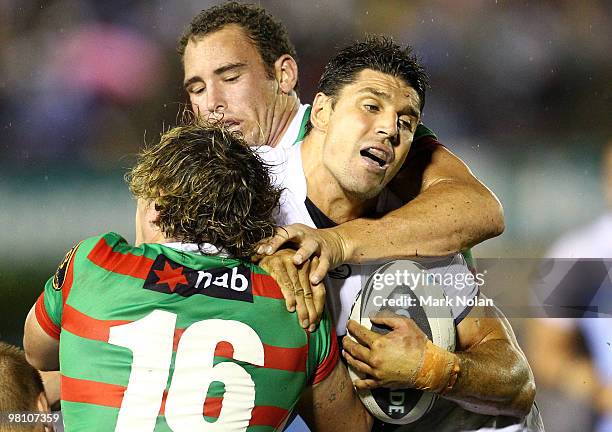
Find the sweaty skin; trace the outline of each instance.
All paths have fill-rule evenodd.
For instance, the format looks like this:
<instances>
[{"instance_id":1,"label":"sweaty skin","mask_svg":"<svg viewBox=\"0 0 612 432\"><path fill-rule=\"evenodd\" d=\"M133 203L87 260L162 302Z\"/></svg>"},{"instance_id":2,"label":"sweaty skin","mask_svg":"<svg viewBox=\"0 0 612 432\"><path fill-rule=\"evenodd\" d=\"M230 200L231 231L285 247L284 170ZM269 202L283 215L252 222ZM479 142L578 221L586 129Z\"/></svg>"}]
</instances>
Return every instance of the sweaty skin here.
<instances>
[{"instance_id":1,"label":"sweaty skin","mask_svg":"<svg viewBox=\"0 0 612 432\"><path fill-rule=\"evenodd\" d=\"M404 387L425 389L423 385L432 377L423 376L431 372L431 368L437 368L434 375L443 374L443 378L437 376L434 384L444 383L433 390L470 411L488 415L502 415L523 417L529 413L535 397L535 385L532 372L526 359L517 342L511 327L503 315L494 307L474 307L457 327L457 348L453 354L435 346L438 356L434 363L424 367L424 361L433 359L426 356L426 347L432 349L425 335L412 320L399 316L380 318L371 318L373 322L390 326L394 330L384 336L373 332L353 321L349 321L348 331L357 341L345 336L343 341L344 355L351 367L369 376L354 383L357 388Z\"/></svg>"},{"instance_id":2,"label":"sweaty skin","mask_svg":"<svg viewBox=\"0 0 612 432\"><path fill-rule=\"evenodd\" d=\"M420 154L414 164L408 159L406 167L390 184L407 204L379 218L363 217L348 221L334 228L318 230L302 226L287 226L262 245L259 253L271 255L285 243L291 241L297 251L293 262L298 265L312 256L318 256L319 264L311 267L310 280L317 285L329 270L343 263L359 263L403 257L428 256L439 256L457 252L500 234L504 228L503 210L498 200L470 171L458 158L441 145L433 149ZM191 37L183 58L184 84L194 111L203 116L226 119L235 130L240 130L251 145L277 145L298 111L299 101L295 89L297 83L298 69L295 60L287 54L280 56L268 72L258 50L239 25L230 24L208 35ZM403 175L408 170L415 175ZM309 318L302 314L300 321Z\"/></svg>"}]
</instances>

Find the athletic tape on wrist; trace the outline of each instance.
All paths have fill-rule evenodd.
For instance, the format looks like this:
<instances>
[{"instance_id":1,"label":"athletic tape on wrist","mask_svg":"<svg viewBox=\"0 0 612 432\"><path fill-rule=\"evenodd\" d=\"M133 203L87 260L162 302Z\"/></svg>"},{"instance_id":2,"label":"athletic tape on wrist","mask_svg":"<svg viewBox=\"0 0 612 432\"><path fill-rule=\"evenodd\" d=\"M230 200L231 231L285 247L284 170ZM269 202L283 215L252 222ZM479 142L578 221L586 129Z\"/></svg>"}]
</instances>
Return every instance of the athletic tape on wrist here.
<instances>
[{"instance_id":1,"label":"athletic tape on wrist","mask_svg":"<svg viewBox=\"0 0 612 432\"><path fill-rule=\"evenodd\" d=\"M416 374L415 383L415 388L422 390L438 393L442 395L446 394L452 389L455 384L460 371L459 361L456 355L441 348L428 341L423 356L422 364Z\"/></svg>"}]
</instances>

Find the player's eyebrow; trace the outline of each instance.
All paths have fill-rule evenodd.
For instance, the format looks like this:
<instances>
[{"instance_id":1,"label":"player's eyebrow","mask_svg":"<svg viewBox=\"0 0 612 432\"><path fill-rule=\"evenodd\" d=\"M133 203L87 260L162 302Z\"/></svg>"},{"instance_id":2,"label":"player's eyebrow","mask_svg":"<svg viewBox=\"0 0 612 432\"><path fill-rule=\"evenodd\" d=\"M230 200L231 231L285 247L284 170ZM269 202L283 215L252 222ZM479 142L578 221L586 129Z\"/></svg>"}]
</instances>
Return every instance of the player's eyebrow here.
<instances>
[{"instance_id":1,"label":"player's eyebrow","mask_svg":"<svg viewBox=\"0 0 612 432\"><path fill-rule=\"evenodd\" d=\"M232 63L224 65L214 70L213 73L216 75L221 75L229 71L237 70L243 68L247 66L247 64L242 62L238 62L236 63ZM186 89L192 84L196 82L201 82L205 81L198 75L196 75L186 80L185 80L183 84L183 88Z\"/></svg>"},{"instance_id":2,"label":"player's eyebrow","mask_svg":"<svg viewBox=\"0 0 612 432\"><path fill-rule=\"evenodd\" d=\"M219 67L212 72L216 75L220 75L226 72L231 71L232 71L243 68L247 66L247 64L242 62L238 62L236 63L232 63Z\"/></svg>"},{"instance_id":3,"label":"player's eyebrow","mask_svg":"<svg viewBox=\"0 0 612 432\"><path fill-rule=\"evenodd\" d=\"M392 98L391 97L388 93L372 87L366 87L359 90L359 93L368 93L373 94L373 95L385 100L389 100Z\"/></svg>"},{"instance_id":4,"label":"player's eyebrow","mask_svg":"<svg viewBox=\"0 0 612 432\"><path fill-rule=\"evenodd\" d=\"M371 94L386 101L392 100L390 94L384 91L371 87L366 87L361 89L358 93ZM400 113L404 114L415 117L415 118L419 118L420 113L411 106L408 106Z\"/></svg>"}]
</instances>

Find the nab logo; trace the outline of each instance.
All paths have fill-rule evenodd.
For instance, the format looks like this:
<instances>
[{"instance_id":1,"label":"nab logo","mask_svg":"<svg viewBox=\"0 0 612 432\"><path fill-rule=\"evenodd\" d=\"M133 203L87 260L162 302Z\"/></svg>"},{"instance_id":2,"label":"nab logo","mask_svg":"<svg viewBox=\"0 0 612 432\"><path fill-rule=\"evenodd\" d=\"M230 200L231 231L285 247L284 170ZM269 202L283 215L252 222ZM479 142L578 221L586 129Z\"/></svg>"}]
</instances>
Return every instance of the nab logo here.
<instances>
[{"instance_id":1,"label":"nab logo","mask_svg":"<svg viewBox=\"0 0 612 432\"><path fill-rule=\"evenodd\" d=\"M181 265L160 254L155 260L146 278L143 288L167 294L176 294L186 297L199 294L217 298L253 302L251 278L250 270L245 266L241 265L232 268L221 267L204 270L195 270Z\"/></svg>"}]
</instances>

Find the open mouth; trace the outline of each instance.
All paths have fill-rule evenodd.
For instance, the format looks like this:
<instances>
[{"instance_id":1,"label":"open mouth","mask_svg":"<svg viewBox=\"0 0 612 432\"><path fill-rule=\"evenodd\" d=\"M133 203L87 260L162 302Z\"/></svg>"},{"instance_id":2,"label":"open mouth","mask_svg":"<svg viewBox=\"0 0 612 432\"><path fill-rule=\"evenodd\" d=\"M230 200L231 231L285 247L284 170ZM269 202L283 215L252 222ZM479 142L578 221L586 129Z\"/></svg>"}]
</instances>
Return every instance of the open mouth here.
<instances>
[{"instance_id":1,"label":"open mouth","mask_svg":"<svg viewBox=\"0 0 612 432\"><path fill-rule=\"evenodd\" d=\"M361 156L367 158L371 160L375 163L381 168L385 167L388 163L389 156L385 152L375 148L367 148L360 151Z\"/></svg>"}]
</instances>

